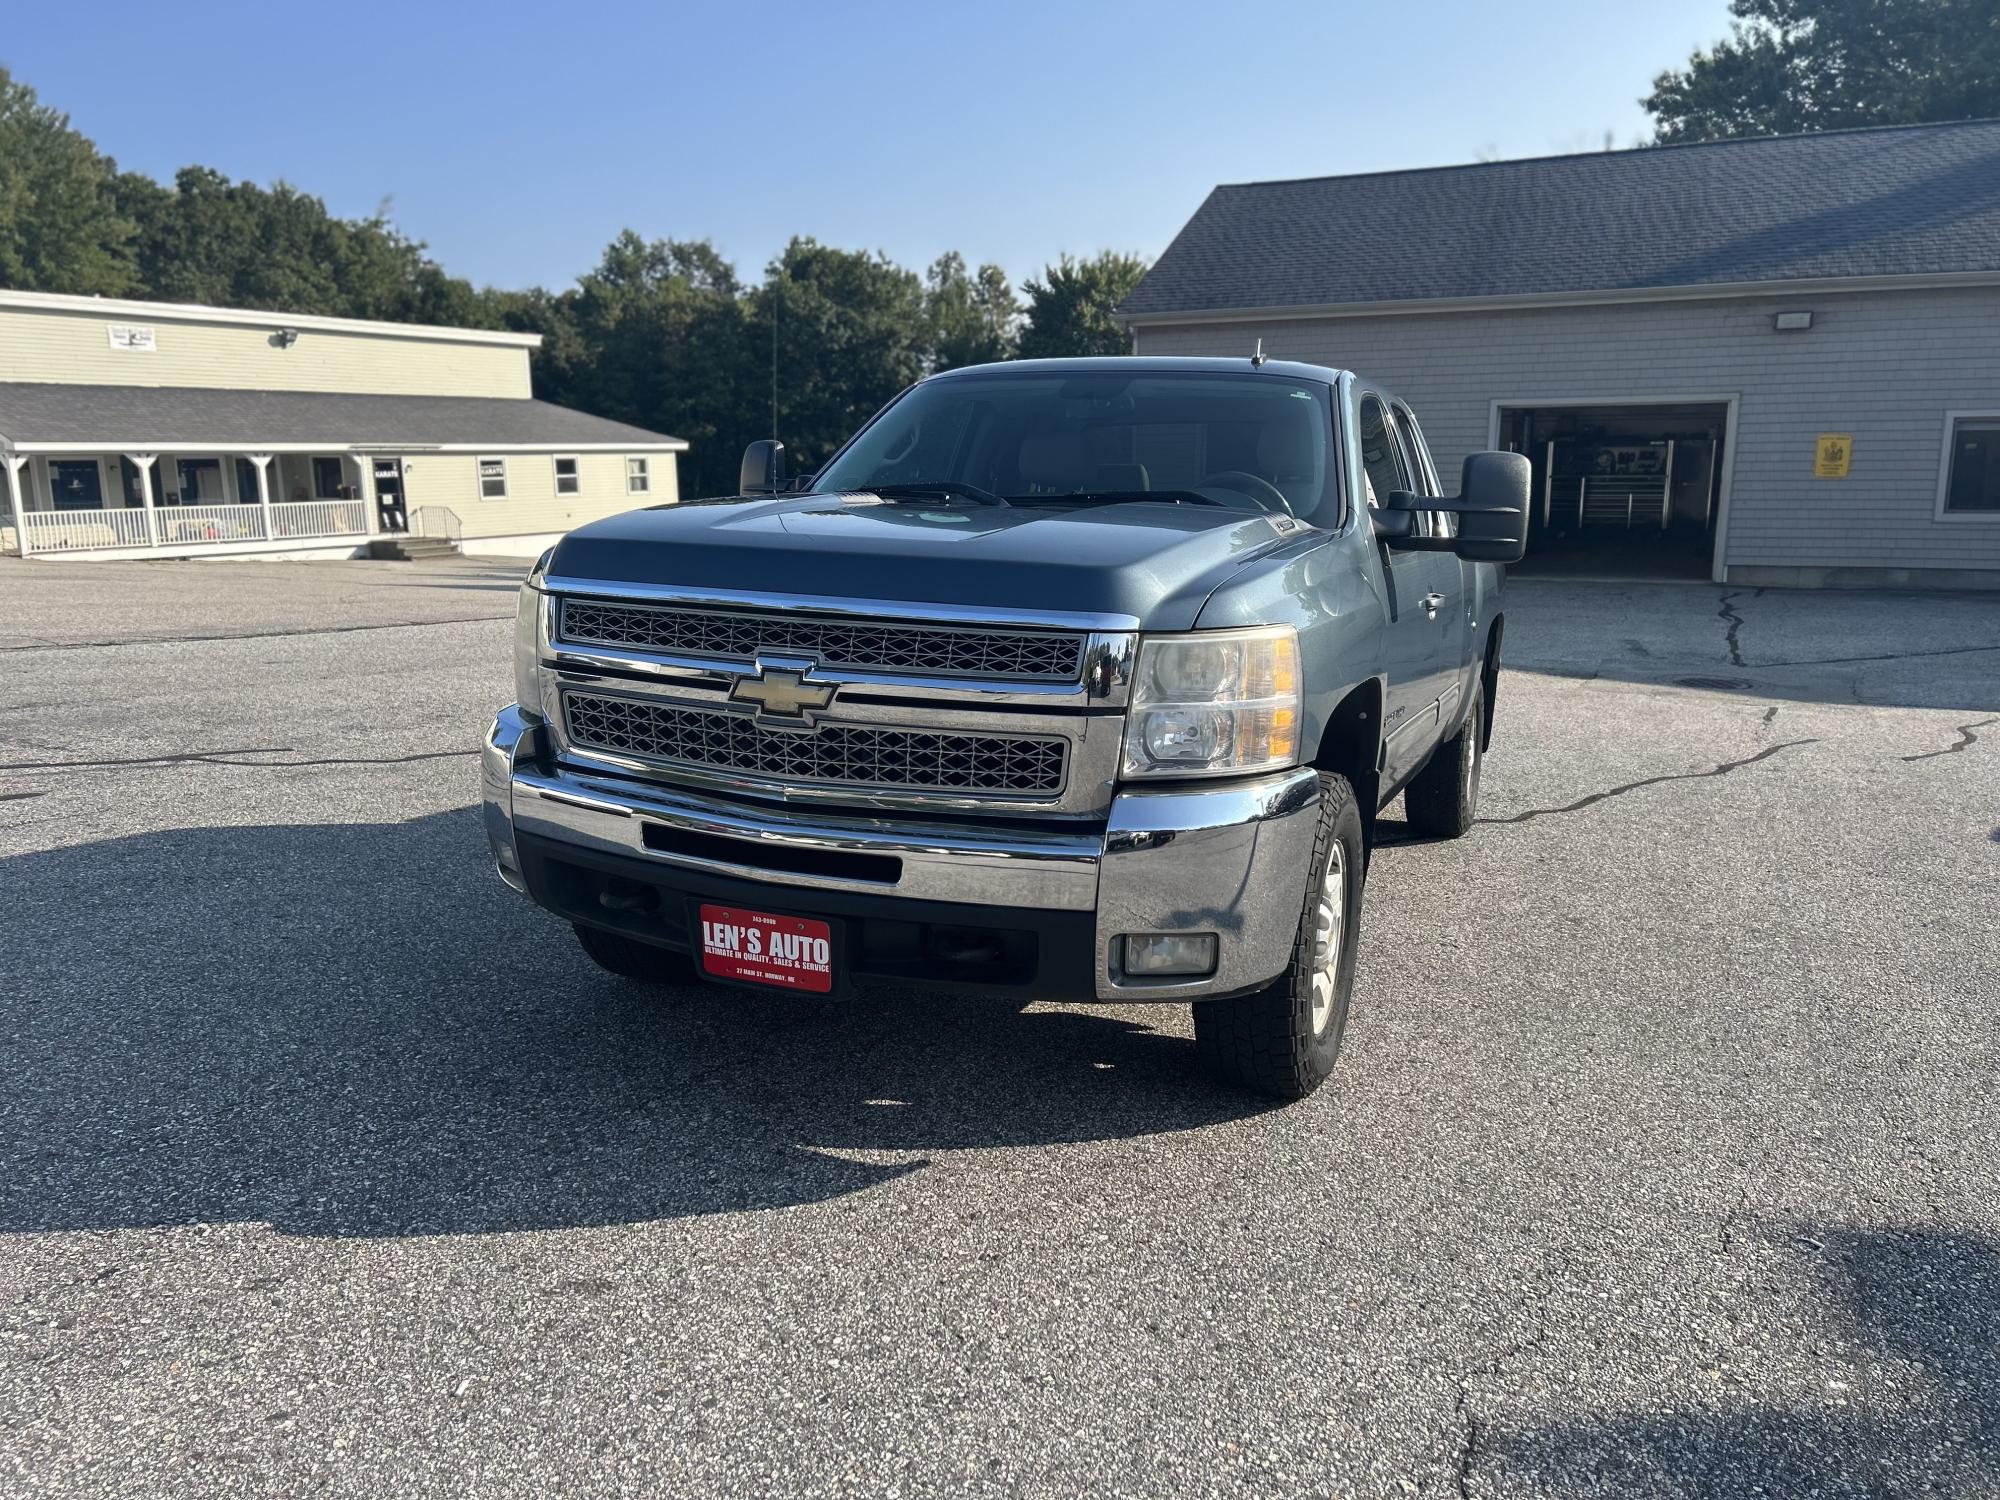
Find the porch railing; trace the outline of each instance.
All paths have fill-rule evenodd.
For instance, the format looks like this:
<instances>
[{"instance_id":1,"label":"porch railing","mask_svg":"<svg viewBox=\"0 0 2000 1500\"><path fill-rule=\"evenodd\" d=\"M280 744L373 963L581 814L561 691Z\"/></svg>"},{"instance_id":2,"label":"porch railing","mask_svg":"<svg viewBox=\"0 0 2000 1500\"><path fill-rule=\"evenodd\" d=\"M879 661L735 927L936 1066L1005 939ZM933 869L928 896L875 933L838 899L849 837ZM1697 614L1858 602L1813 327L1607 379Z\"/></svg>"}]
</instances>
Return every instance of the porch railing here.
<instances>
[{"instance_id":1,"label":"porch railing","mask_svg":"<svg viewBox=\"0 0 2000 1500\"><path fill-rule=\"evenodd\" d=\"M260 505L213 504L209 505L169 505L156 508L160 543L164 545L179 545L188 543L257 540L265 539Z\"/></svg>"},{"instance_id":2,"label":"porch railing","mask_svg":"<svg viewBox=\"0 0 2000 1500\"><path fill-rule=\"evenodd\" d=\"M366 502L358 500L314 500L316 501L273 503L270 507L275 538L290 539L364 534L367 530Z\"/></svg>"},{"instance_id":3,"label":"porch railing","mask_svg":"<svg viewBox=\"0 0 2000 1500\"><path fill-rule=\"evenodd\" d=\"M271 504L268 535L262 506L253 504L197 505L161 505L154 509L159 547L365 535L368 531L366 502L358 500L317 500ZM68 553L155 545L144 507L32 511L25 515L27 553Z\"/></svg>"},{"instance_id":4,"label":"porch railing","mask_svg":"<svg viewBox=\"0 0 2000 1500\"><path fill-rule=\"evenodd\" d=\"M146 547L150 540L143 508L28 511L24 518L27 550L33 552L82 551L126 547Z\"/></svg>"}]
</instances>

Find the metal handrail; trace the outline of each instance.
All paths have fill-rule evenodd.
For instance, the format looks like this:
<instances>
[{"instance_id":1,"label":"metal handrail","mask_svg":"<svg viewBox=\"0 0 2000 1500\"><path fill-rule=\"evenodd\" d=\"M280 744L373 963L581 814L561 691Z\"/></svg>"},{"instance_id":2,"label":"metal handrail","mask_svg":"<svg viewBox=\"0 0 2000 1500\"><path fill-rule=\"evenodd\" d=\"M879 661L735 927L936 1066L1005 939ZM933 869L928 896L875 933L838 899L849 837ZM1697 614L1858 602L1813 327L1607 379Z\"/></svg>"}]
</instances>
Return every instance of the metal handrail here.
<instances>
[{"instance_id":1,"label":"metal handrail","mask_svg":"<svg viewBox=\"0 0 2000 1500\"><path fill-rule=\"evenodd\" d=\"M462 539L462 523L452 507L432 504L419 507L412 511L410 519L411 533L416 536L442 538L456 543Z\"/></svg>"}]
</instances>

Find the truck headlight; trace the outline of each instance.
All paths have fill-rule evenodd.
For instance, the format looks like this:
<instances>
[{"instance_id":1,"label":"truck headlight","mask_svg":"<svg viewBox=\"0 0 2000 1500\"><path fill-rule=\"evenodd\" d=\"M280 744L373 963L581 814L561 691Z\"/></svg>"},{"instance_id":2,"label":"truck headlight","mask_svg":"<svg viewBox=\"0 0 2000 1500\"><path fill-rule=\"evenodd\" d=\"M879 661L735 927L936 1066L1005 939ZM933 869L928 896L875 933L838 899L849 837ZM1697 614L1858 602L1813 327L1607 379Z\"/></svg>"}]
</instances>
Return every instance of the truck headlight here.
<instances>
[{"instance_id":1,"label":"truck headlight","mask_svg":"<svg viewBox=\"0 0 2000 1500\"><path fill-rule=\"evenodd\" d=\"M539 671L540 623L544 594L540 588L553 548L541 556L522 584L518 597L514 637L514 669L516 702L526 715L544 717Z\"/></svg>"},{"instance_id":2,"label":"truck headlight","mask_svg":"<svg viewBox=\"0 0 2000 1500\"><path fill-rule=\"evenodd\" d=\"M1291 626L1144 636L1138 654L1123 750L1122 773L1126 778L1243 774L1291 766L1299 756L1300 691L1297 637Z\"/></svg>"}]
</instances>

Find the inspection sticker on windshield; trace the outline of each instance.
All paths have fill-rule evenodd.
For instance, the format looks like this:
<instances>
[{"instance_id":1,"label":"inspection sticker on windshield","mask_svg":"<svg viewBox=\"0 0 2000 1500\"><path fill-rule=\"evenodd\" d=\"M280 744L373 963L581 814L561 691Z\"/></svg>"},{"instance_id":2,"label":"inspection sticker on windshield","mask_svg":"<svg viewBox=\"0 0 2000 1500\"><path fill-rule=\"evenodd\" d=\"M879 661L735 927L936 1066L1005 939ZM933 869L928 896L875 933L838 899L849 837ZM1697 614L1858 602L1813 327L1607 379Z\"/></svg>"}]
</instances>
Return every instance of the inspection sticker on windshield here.
<instances>
[{"instance_id":1,"label":"inspection sticker on windshield","mask_svg":"<svg viewBox=\"0 0 2000 1500\"><path fill-rule=\"evenodd\" d=\"M832 988L832 933L826 922L705 904L699 907L702 971L714 977L812 993L829 993Z\"/></svg>"}]
</instances>

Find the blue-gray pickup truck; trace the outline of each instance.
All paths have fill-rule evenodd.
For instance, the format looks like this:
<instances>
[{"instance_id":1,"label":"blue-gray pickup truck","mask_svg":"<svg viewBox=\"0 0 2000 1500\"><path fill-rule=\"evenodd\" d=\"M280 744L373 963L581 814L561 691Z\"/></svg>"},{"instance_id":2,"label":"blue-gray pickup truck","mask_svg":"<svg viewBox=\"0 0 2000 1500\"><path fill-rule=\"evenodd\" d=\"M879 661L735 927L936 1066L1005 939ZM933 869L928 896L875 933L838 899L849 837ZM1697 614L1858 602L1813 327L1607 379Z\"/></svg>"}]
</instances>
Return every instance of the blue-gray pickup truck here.
<instances>
[{"instance_id":1,"label":"blue-gray pickup truck","mask_svg":"<svg viewBox=\"0 0 2000 1500\"><path fill-rule=\"evenodd\" d=\"M1494 716L1503 626L1502 567L1523 555L1530 470L1517 454L1475 453L1447 498L1410 408L1365 376L1255 359L1082 358L962 368L923 379L884 408L816 473L787 480L778 443L752 444L738 497L646 508L577 529L541 558L522 588L515 645L517 699L489 728L482 757L484 820L502 880L569 922L591 960L621 976L836 997L858 984L897 983L1011 1002L1191 1002L1199 1052L1225 1080L1285 1098L1310 1093L1334 1066L1348 1011L1375 816L1397 794L1416 833L1455 838L1470 829Z\"/></svg>"}]
</instances>

